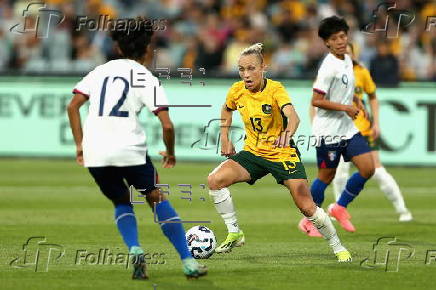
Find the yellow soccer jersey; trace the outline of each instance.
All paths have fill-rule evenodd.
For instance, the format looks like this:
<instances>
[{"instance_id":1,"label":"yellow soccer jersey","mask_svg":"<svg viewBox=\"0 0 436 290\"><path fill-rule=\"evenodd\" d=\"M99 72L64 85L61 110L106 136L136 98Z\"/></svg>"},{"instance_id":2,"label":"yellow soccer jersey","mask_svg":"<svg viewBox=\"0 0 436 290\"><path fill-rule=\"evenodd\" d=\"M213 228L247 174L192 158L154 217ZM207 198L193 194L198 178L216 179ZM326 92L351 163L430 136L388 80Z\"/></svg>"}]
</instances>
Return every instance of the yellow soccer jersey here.
<instances>
[{"instance_id":1,"label":"yellow soccer jersey","mask_svg":"<svg viewBox=\"0 0 436 290\"><path fill-rule=\"evenodd\" d=\"M246 89L243 81L234 83L227 94L226 103L227 107L232 110L238 110L244 123L246 136L244 148L243 149L263 158L270 161L277 162L291 161L296 162L300 161L295 148L290 147L282 148L274 148L273 143L287 125L287 120L282 114L282 107L291 103L290 97L281 83L270 79L266 79L266 85L262 91L253 93Z\"/></svg>"},{"instance_id":2,"label":"yellow soccer jersey","mask_svg":"<svg viewBox=\"0 0 436 290\"><path fill-rule=\"evenodd\" d=\"M376 88L375 84L372 79L369 72L366 68L359 64L355 64L353 68L354 72L355 80L355 96L362 100L364 93L371 94L375 92ZM360 111L357 117L354 121L355 124L363 136L369 136L372 134L371 129L371 121L365 117L365 112Z\"/></svg>"}]
</instances>

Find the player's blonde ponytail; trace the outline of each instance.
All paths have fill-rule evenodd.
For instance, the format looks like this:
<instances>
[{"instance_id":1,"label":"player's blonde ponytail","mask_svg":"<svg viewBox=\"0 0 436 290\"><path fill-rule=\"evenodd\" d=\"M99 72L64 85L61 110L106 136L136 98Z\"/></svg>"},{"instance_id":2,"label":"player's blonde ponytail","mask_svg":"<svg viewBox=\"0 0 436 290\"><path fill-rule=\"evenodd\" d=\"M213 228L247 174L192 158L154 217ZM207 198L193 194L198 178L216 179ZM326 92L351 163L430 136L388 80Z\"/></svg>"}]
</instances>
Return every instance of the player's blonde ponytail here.
<instances>
[{"instance_id":1,"label":"player's blonde ponytail","mask_svg":"<svg viewBox=\"0 0 436 290\"><path fill-rule=\"evenodd\" d=\"M254 54L258 56L261 61L262 64L263 62L263 53L262 55L263 48L263 44L261 43L256 43L242 50L241 55L241 56L245 55L249 55Z\"/></svg>"}]
</instances>

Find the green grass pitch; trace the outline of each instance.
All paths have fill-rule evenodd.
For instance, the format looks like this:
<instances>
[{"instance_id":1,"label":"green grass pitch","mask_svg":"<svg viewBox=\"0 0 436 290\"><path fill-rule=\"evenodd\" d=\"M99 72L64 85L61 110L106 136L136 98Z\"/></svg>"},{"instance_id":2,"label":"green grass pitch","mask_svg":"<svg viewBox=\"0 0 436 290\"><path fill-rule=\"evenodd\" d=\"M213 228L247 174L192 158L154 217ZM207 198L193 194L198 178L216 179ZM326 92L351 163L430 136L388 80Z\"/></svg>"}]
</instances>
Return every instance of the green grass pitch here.
<instances>
[{"instance_id":1,"label":"green grass pitch","mask_svg":"<svg viewBox=\"0 0 436 290\"><path fill-rule=\"evenodd\" d=\"M130 279L131 271L122 265L81 263L75 264L77 250L86 250L88 254L107 248L113 253L126 253L114 223L112 205L99 191L87 171L70 160L14 159L0 159L0 289L226 289L434 289L436 261L428 257L430 264L425 264L427 251L436 257L436 187L435 182L436 168L388 168L401 186L407 204L416 219L410 223L399 223L392 207L372 180L350 208L357 233L348 233L337 226L340 237L353 255L353 263L339 265L324 239L306 237L296 227L301 217L285 188L277 185L271 176L266 177L254 186L240 184L230 187L236 206L240 224L246 235L246 245L228 254L220 255L216 254L204 262L209 268L209 276L195 281L187 281L182 274L181 265L174 250L153 221L153 215L146 204L140 204L135 207L139 225L141 244L148 253L164 253L158 264L150 264L148 269L151 279L147 281L134 281ZM218 164L179 162L174 169L164 169L156 162L162 183L170 184L169 198L184 220L210 220L212 224L207 224L216 234L218 241L222 241L226 234L225 228L206 191L199 186L206 183L207 174ZM399 242L410 245L416 252L407 260L403 251L397 272L386 272L383 265L373 268L362 267L360 262L371 254L373 244L379 237L396 237ZM58 260L48 257L41 245L39 259L49 259L48 271L35 271L35 266L31 264L36 252L30 255L25 265L23 261L23 245L29 237L44 236L48 244L61 245L66 253ZM192 201L181 199L190 195L180 191L187 189L177 184L192 184ZM389 263L393 263L398 247L390 247ZM307 171L311 180L315 175L315 168L308 166ZM14 264L27 267L13 267L9 263L18 256L21 260ZM331 203L333 194L329 188L325 204Z\"/></svg>"}]
</instances>

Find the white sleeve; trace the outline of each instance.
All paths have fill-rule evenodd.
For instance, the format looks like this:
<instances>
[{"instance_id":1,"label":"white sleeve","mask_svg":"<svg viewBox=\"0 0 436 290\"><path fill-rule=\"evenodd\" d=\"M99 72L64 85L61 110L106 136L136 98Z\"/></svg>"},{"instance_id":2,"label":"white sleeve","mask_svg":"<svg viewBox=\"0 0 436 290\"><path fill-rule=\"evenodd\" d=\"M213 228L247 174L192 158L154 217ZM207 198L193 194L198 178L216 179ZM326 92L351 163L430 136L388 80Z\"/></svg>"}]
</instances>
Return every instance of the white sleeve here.
<instances>
[{"instance_id":1,"label":"white sleeve","mask_svg":"<svg viewBox=\"0 0 436 290\"><path fill-rule=\"evenodd\" d=\"M73 91L71 92L74 94L81 94L89 98L91 92L92 84L96 81L92 79L92 75L94 71L90 71L86 76L82 78L82 80L77 83L74 87Z\"/></svg>"},{"instance_id":2,"label":"white sleeve","mask_svg":"<svg viewBox=\"0 0 436 290\"><path fill-rule=\"evenodd\" d=\"M328 91L331 85L331 83L334 78L334 67L330 65L325 61L324 60L318 71L317 77L313 85L313 91L318 92L316 93L326 94Z\"/></svg>"},{"instance_id":3,"label":"white sleeve","mask_svg":"<svg viewBox=\"0 0 436 290\"><path fill-rule=\"evenodd\" d=\"M147 89L145 89L143 94L141 94L140 98L143 104L152 112L156 115L159 111L164 110L168 110L169 103L164 89L157 78L153 76L150 80L151 86L147 86Z\"/></svg>"}]
</instances>

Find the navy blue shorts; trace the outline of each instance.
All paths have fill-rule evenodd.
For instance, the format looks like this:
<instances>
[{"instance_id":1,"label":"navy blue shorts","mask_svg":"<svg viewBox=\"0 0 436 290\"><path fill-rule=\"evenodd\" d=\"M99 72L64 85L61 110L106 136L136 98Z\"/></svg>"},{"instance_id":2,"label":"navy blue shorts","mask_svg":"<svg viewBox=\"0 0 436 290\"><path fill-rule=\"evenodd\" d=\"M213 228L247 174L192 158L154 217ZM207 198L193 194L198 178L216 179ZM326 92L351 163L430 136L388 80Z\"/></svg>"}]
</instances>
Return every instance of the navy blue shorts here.
<instances>
[{"instance_id":1,"label":"navy blue shorts","mask_svg":"<svg viewBox=\"0 0 436 290\"><path fill-rule=\"evenodd\" d=\"M126 196L130 198L129 192L129 188L132 184L141 194L146 194L158 187L154 186L158 183L158 177L157 172L153 165L151 160L147 154L145 164L130 166L119 167L115 166L97 167L89 167L88 170L93 177L103 194L116 203L126 203Z\"/></svg>"},{"instance_id":2,"label":"navy blue shorts","mask_svg":"<svg viewBox=\"0 0 436 290\"><path fill-rule=\"evenodd\" d=\"M350 139L344 140L339 143L331 144L325 144L323 139L320 146L316 147L317 155L317 160L318 168L337 168L340 160L341 154L346 162L350 161L352 157L366 153L372 151L366 139L359 133L357 133Z\"/></svg>"}]
</instances>

